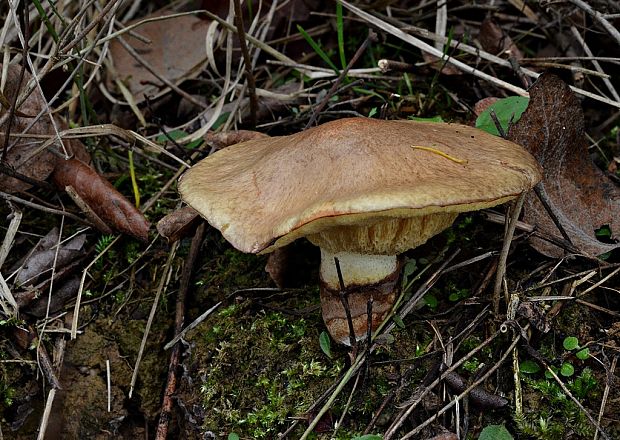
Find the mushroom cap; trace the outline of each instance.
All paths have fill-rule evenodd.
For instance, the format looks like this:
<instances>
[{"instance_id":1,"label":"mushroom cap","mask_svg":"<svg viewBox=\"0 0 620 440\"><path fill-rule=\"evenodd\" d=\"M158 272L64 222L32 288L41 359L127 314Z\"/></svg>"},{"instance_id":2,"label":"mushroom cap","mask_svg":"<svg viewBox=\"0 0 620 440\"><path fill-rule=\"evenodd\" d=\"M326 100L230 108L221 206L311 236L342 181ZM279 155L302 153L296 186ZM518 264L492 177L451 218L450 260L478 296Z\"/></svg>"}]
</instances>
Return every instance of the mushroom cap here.
<instances>
[{"instance_id":1,"label":"mushroom cap","mask_svg":"<svg viewBox=\"0 0 620 440\"><path fill-rule=\"evenodd\" d=\"M541 169L535 159L519 145L474 128L458 124L405 121L388 121L363 118L348 118L334 121L287 136L264 138L240 143L214 153L194 166L181 177L178 187L183 200L195 209L235 247L244 252L270 252L299 238L345 225L373 224L389 218L403 219L437 213L455 213L483 209L503 203L530 189L541 179Z\"/></svg>"}]
</instances>

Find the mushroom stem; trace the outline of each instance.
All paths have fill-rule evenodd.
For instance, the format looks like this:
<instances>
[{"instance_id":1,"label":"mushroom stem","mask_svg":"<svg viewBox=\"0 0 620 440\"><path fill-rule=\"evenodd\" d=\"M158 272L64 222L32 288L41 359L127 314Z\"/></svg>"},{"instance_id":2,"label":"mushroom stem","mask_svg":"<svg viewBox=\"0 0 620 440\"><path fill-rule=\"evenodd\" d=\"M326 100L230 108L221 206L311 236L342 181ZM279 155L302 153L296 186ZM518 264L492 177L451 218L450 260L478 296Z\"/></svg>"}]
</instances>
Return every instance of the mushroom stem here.
<instances>
[{"instance_id":1,"label":"mushroom stem","mask_svg":"<svg viewBox=\"0 0 620 440\"><path fill-rule=\"evenodd\" d=\"M320 290L323 319L332 337L338 342L350 346L350 334L347 319L347 312L344 307L340 295L341 289L334 258L338 258L344 284L344 294L346 295L356 340L364 339L367 334L369 320L367 313L368 302L372 299L371 326L372 332L376 329L391 309L398 295L400 286L400 261L396 255L367 255L348 252L341 252L333 253L321 248L321 264L320 268L321 286Z\"/></svg>"}]
</instances>

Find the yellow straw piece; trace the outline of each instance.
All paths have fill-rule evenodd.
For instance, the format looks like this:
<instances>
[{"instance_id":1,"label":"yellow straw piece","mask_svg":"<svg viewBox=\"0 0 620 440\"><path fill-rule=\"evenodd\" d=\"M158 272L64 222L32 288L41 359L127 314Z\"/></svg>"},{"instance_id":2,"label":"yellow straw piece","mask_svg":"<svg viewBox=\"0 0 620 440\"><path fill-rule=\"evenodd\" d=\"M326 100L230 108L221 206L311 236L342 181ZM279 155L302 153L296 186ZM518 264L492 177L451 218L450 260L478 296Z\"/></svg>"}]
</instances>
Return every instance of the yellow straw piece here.
<instances>
[{"instance_id":1,"label":"yellow straw piece","mask_svg":"<svg viewBox=\"0 0 620 440\"><path fill-rule=\"evenodd\" d=\"M430 152L441 156L454 162L461 164L466 164L468 161L464 159L459 159L452 156L440 150L430 147L424 146L420 146L412 145L414 146L410 146L414 149L418 149Z\"/></svg>"}]
</instances>

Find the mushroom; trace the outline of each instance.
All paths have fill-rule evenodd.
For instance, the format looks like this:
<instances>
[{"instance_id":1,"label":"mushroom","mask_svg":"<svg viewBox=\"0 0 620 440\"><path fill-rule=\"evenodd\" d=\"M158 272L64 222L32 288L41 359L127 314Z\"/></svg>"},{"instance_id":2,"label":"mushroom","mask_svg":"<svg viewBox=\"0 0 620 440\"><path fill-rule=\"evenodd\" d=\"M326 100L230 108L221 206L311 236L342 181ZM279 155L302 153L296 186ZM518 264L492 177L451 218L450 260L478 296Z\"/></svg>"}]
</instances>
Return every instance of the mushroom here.
<instances>
[{"instance_id":1,"label":"mushroom","mask_svg":"<svg viewBox=\"0 0 620 440\"><path fill-rule=\"evenodd\" d=\"M356 340L366 337L369 321L373 331L390 312L400 288L401 254L422 244L451 225L460 212L478 210L504 203L532 188L541 178L541 170L535 159L520 146L471 127L457 124L348 118L334 121L287 136L265 138L239 143L211 155L194 166L181 177L178 187L183 200L196 210L238 250L251 253L268 253L304 236L321 249L320 292L323 318L331 335L337 341L348 345L351 341L347 313L342 301L338 262ZM372 299L371 319L367 315L367 304Z\"/></svg>"}]
</instances>

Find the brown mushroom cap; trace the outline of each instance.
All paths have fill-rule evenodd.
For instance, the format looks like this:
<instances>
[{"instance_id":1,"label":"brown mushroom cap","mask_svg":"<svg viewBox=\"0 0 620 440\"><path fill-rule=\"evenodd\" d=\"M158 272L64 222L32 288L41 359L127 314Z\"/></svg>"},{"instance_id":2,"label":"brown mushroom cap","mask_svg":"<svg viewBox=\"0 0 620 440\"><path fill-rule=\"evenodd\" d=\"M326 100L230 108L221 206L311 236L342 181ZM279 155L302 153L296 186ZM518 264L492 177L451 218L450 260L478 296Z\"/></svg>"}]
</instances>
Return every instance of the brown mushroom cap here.
<instances>
[{"instance_id":1,"label":"brown mushroom cap","mask_svg":"<svg viewBox=\"0 0 620 440\"><path fill-rule=\"evenodd\" d=\"M445 213L438 226L431 226L427 237L409 239L410 243L396 243L393 249L369 249L364 253L395 254L415 246L451 224L459 212L482 209L504 203L535 185L541 179L541 170L535 159L518 145L474 128L457 124L403 121L386 121L363 118L351 118L333 121L289 136L258 139L238 144L217 152L203 160L183 175L179 182L179 190L184 200L206 218L210 224L220 230L225 238L241 251L254 253L271 251L304 236L312 236L340 226L384 224L386 219L398 219L387 229L424 229L428 214ZM411 217L419 219L408 226ZM363 249L351 249L363 253Z\"/></svg>"}]
</instances>

